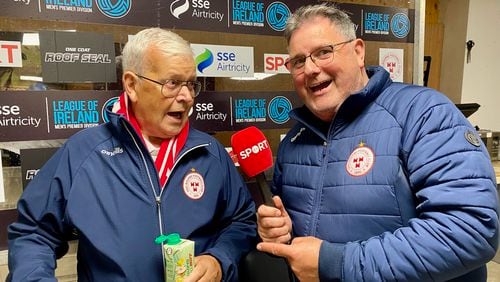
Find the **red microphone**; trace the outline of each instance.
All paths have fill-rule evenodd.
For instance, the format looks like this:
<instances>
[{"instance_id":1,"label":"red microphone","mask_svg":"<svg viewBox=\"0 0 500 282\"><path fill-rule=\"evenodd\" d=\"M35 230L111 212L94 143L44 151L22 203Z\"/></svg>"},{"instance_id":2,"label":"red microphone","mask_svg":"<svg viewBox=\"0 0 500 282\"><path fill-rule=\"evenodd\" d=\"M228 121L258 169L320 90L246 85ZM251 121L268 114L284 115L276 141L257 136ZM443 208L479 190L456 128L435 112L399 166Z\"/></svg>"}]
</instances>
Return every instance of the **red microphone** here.
<instances>
[{"instance_id":1,"label":"red microphone","mask_svg":"<svg viewBox=\"0 0 500 282\"><path fill-rule=\"evenodd\" d=\"M272 152L266 138L262 132L254 126L251 126L239 131L232 135L231 140L231 146L238 159L238 162L244 174L250 177L255 177L265 204L270 206L274 206L270 189L264 175L264 171L270 168L273 164Z\"/></svg>"}]
</instances>

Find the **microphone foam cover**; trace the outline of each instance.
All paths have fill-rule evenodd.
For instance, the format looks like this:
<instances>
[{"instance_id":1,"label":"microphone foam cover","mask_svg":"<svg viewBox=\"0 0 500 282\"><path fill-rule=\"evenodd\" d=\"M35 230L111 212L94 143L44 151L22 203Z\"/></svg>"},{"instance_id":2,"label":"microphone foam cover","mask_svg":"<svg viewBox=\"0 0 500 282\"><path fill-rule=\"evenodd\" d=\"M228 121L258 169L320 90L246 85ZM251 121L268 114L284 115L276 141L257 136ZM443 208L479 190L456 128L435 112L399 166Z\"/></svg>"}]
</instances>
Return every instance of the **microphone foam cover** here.
<instances>
[{"instance_id":1,"label":"microphone foam cover","mask_svg":"<svg viewBox=\"0 0 500 282\"><path fill-rule=\"evenodd\" d=\"M272 152L270 148L269 143L262 132L254 126L250 126L233 134L231 138L231 146L238 159L238 161L242 170L248 177L252 177L272 167L273 163Z\"/></svg>"}]
</instances>

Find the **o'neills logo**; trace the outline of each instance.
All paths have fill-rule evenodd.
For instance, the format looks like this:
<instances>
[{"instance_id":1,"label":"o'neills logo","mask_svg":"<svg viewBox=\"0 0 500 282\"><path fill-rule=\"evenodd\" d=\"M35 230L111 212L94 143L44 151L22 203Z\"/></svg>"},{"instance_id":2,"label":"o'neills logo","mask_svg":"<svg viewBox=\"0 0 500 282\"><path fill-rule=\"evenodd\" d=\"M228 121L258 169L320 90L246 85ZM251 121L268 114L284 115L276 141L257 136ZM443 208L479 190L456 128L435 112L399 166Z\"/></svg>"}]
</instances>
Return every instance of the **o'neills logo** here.
<instances>
[{"instance_id":1,"label":"o'neills logo","mask_svg":"<svg viewBox=\"0 0 500 282\"><path fill-rule=\"evenodd\" d=\"M121 154L125 151L120 147L116 147L112 150L114 151L101 150L101 154L109 156L114 156L118 154Z\"/></svg>"},{"instance_id":2,"label":"o'neills logo","mask_svg":"<svg viewBox=\"0 0 500 282\"><path fill-rule=\"evenodd\" d=\"M359 146L352 152L347 161L346 165L346 169L348 173L352 176L362 176L368 173L372 168L375 160L375 156L371 148L367 147L362 141Z\"/></svg>"}]
</instances>

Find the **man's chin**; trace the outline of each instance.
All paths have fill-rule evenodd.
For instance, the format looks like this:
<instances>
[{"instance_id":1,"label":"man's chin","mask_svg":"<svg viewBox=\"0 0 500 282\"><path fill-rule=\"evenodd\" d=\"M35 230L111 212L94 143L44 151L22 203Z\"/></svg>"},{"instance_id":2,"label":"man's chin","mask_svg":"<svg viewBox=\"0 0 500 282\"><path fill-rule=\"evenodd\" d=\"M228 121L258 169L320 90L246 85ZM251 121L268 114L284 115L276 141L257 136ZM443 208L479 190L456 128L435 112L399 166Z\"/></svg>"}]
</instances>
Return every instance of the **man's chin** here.
<instances>
[{"instance_id":1,"label":"man's chin","mask_svg":"<svg viewBox=\"0 0 500 282\"><path fill-rule=\"evenodd\" d=\"M327 122L331 121L331 120L335 114L335 112L334 107L329 107L324 103L313 103L307 105L308 109L317 117L322 120Z\"/></svg>"},{"instance_id":2,"label":"man's chin","mask_svg":"<svg viewBox=\"0 0 500 282\"><path fill-rule=\"evenodd\" d=\"M180 133L182 129L185 125L187 121L184 121L179 123L173 123L175 124L170 123L166 126L165 127L164 126L162 131L166 137L166 138L170 138L174 136L176 136Z\"/></svg>"}]
</instances>

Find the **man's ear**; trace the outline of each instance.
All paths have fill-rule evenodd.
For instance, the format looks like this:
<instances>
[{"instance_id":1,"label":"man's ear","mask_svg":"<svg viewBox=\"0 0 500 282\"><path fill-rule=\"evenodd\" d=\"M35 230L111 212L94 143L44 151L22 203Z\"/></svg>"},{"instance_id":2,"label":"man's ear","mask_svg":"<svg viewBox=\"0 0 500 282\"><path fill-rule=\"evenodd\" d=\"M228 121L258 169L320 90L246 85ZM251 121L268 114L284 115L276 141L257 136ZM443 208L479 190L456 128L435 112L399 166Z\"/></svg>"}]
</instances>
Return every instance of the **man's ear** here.
<instances>
[{"instance_id":1,"label":"man's ear","mask_svg":"<svg viewBox=\"0 0 500 282\"><path fill-rule=\"evenodd\" d=\"M356 57L358 58L357 60L360 67L364 67L365 65L364 58L365 60L365 44L363 40L359 39L355 39L354 44L355 44L354 48L355 48Z\"/></svg>"},{"instance_id":2,"label":"man's ear","mask_svg":"<svg viewBox=\"0 0 500 282\"><path fill-rule=\"evenodd\" d=\"M124 90L127 94L127 95L131 102L136 102L137 100L137 94L136 89L138 86L138 78L134 73L130 71L125 71L122 77L122 78Z\"/></svg>"}]
</instances>

